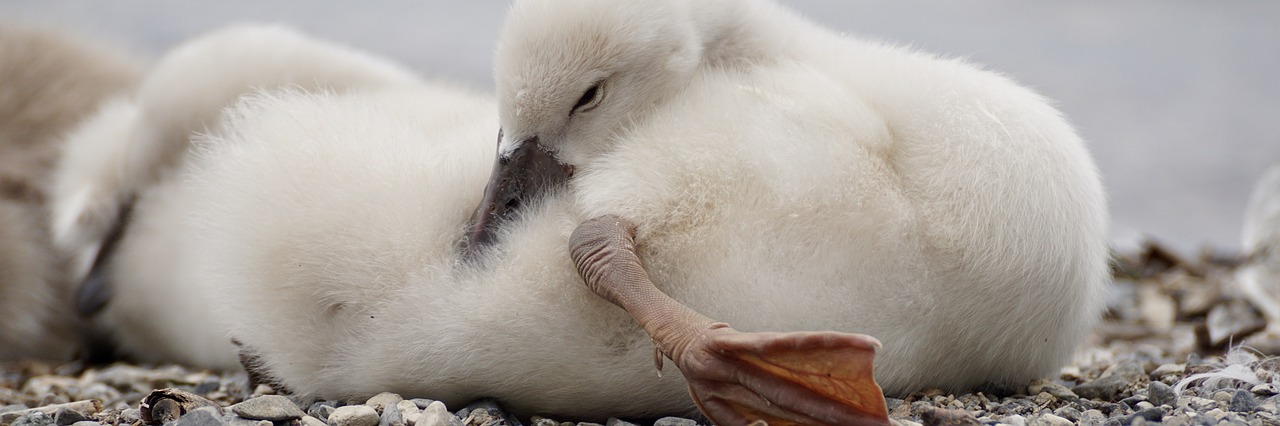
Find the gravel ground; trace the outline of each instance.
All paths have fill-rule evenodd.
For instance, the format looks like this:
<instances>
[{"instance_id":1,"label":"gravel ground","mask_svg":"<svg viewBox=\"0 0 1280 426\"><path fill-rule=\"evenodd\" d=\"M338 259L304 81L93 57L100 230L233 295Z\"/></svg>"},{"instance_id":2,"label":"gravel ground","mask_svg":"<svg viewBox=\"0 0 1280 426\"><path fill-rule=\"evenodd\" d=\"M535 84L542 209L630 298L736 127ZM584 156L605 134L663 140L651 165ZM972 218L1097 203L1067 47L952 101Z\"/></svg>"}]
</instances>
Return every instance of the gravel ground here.
<instances>
[{"instance_id":1,"label":"gravel ground","mask_svg":"<svg viewBox=\"0 0 1280 426\"><path fill-rule=\"evenodd\" d=\"M1181 259L1157 245L1147 245L1141 252L1119 258L1105 321L1071 363L1056 376L1033 383L1027 389L1002 397L982 391L957 395L930 390L887 401L891 419L898 424L1119 425L1157 424L1178 425L1246 424L1280 425L1280 360L1262 356L1258 350L1277 354L1280 333L1268 330L1262 316L1236 288L1231 278L1236 261L1206 256L1196 261ZM180 425L263 425L276 424L377 426L430 425L590 425L542 418L520 419L508 417L496 403L484 400L465 407L445 407L441 402L384 394L347 404L332 400L300 406L263 385L250 390L244 373L219 374L173 366L151 367L124 364L87 368L79 364L53 365L37 361L0 365L0 424L29 425L122 425L175 422ZM609 419L608 425L650 424L668 426L701 424L697 419L666 418L647 421Z\"/></svg>"}]
</instances>

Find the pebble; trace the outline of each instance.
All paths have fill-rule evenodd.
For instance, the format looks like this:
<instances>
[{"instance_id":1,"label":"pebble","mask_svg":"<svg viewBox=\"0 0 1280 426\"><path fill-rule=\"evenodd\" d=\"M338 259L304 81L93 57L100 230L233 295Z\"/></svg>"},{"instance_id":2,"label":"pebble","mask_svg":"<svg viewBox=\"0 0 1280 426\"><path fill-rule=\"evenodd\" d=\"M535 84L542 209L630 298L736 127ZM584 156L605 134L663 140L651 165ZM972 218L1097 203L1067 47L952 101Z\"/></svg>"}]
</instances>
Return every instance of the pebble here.
<instances>
[{"instance_id":1,"label":"pebble","mask_svg":"<svg viewBox=\"0 0 1280 426\"><path fill-rule=\"evenodd\" d=\"M486 426L495 425L517 425L519 422L508 416L500 405L496 401L489 399L477 400L457 412L457 417L461 418L461 421L464 426L478 426L482 425Z\"/></svg>"},{"instance_id":2,"label":"pebble","mask_svg":"<svg viewBox=\"0 0 1280 426\"><path fill-rule=\"evenodd\" d=\"M1147 396L1148 401L1156 406L1167 405L1172 406L1176 404L1177 396L1174 392L1171 386L1159 381L1153 381L1148 385Z\"/></svg>"},{"instance_id":3,"label":"pebble","mask_svg":"<svg viewBox=\"0 0 1280 426\"><path fill-rule=\"evenodd\" d=\"M1031 426L1069 426L1073 424L1071 421L1054 414L1043 414L1032 420L1029 424Z\"/></svg>"},{"instance_id":4,"label":"pebble","mask_svg":"<svg viewBox=\"0 0 1280 426\"><path fill-rule=\"evenodd\" d=\"M407 422L404 418L397 404L388 404L383 407L381 416L379 422L379 426L407 426Z\"/></svg>"},{"instance_id":5,"label":"pebble","mask_svg":"<svg viewBox=\"0 0 1280 426\"><path fill-rule=\"evenodd\" d=\"M1273 384L1269 383L1262 383L1252 387L1250 390L1253 393L1260 396L1269 396L1273 395L1280 394L1280 388Z\"/></svg>"},{"instance_id":6,"label":"pebble","mask_svg":"<svg viewBox=\"0 0 1280 426\"><path fill-rule=\"evenodd\" d=\"M53 417L56 424L60 426L69 426L75 423L88 420L84 415L67 407L60 407L55 413Z\"/></svg>"},{"instance_id":7,"label":"pebble","mask_svg":"<svg viewBox=\"0 0 1280 426\"><path fill-rule=\"evenodd\" d=\"M301 417L301 422L302 426L327 426L326 422L315 417L309 415Z\"/></svg>"},{"instance_id":8,"label":"pebble","mask_svg":"<svg viewBox=\"0 0 1280 426\"><path fill-rule=\"evenodd\" d=\"M1012 416L1007 416L1000 421L1003 423L1012 426L1026 426L1027 424L1026 418L1020 415L1010 415Z\"/></svg>"},{"instance_id":9,"label":"pebble","mask_svg":"<svg viewBox=\"0 0 1280 426\"><path fill-rule=\"evenodd\" d=\"M306 413L308 415L323 421L327 420L328 418L335 409L335 404L330 401L320 401L312 404L308 409Z\"/></svg>"},{"instance_id":10,"label":"pebble","mask_svg":"<svg viewBox=\"0 0 1280 426\"><path fill-rule=\"evenodd\" d=\"M141 413L140 409L136 408L130 408L122 411L119 417L121 423L133 424L139 421L141 417Z\"/></svg>"},{"instance_id":11,"label":"pebble","mask_svg":"<svg viewBox=\"0 0 1280 426\"><path fill-rule=\"evenodd\" d=\"M221 426L227 424L223 420L223 416L216 408L210 407L202 407L182 415L174 424L174 426Z\"/></svg>"},{"instance_id":12,"label":"pebble","mask_svg":"<svg viewBox=\"0 0 1280 426\"><path fill-rule=\"evenodd\" d=\"M609 418L605 425L606 426L638 426L640 425L615 418Z\"/></svg>"},{"instance_id":13,"label":"pebble","mask_svg":"<svg viewBox=\"0 0 1280 426\"><path fill-rule=\"evenodd\" d=\"M697 422L691 419L676 417L663 417L654 422L653 426L698 426Z\"/></svg>"},{"instance_id":14,"label":"pebble","mask_svg":"<svg viewBox=\"0 0 1280 426\"><path fill-rule=\"evenodd\" d=\"M416 424L421 414L421 410L413 401L403 400L394 405L404 420L408 424Z\"/></svg>"},{"instance_id":15,"label":"pebble","mask_svg":"<svg viewBox=\"0 0 1280 426\"><path fill-rule=\"evenodd\" d=\"M380 417L376 410L371 407L364 405L350 405L336 408L333 413L329 415L327 422L328 426L375 426L379 424Z\"/></svg>"},{"instance_id":16,"label":"pebble","mask_svg":"<svg viewBox=\"0 0 1280 426\"><path fill-rule=\"evenodd\" d=\"M12 426L51 426L55 425L54 419L47 414L39 411L34 411L17 418L12 424Z\"/></svg>"},{"instance_id":17,"label":"pebble","mask_svg":"<svg viewBox=\"0 0 1280 426\"><path fill-rule=\"evenodd\" d=\"M1071 406L1064 406L1054 411L1055 415L1073 422L1080 420L1083 416L1083 413L1079 410Z\"/></svg>"},{"instance_id":18,"label":"pebble","mask_svg":"<svg viewBox=\"0 0 1280 426\"><path fill-rule=\"evenodd\" d=\"M1106 401L1115 401L1119 399L1122 393L1130 384L1130 380L1118 375L1109 375L1077 385L1071 390L1081 398L1092 399Z\"/></svg>"},{"instance_id":19,"label":"pebble","mask_svg":"<svg viewBox=\"0 0 1280 426\"><path fill-rule=\"evenodd\" d=\"M1150 373L1149 378L1152 380L1157 380L1162 381L1168 378L1175 378L1184 375L1185 371L1185 365L1181 364L1166 363L1160 365Z\"/></svg>"},{"instance_id":20,"label":"pebble","mask_svg":"<svg viewBox=\"0 0 1280 426\"><path fill-rule=\"evenodd\" d=\"M976 426L981 424L973 414L963 410L951 410L947 409L931 408L923 412L920 416L925 425L942 426Z\"/></svg>"},{"instance_id":21,"label":"pebble","mask_svg":"<svg viewBox=\"0 0 1280 426\"><path fill-rule=\"evenodd\" d=\"M561 426L561 422L551 419L538 416L533 416L531 419L531 426ZM571 426L574 424L570 423L568 424Z\"/></svg>"},{"instance_id":22,"label":"pebble","mask_svg":"<svg viewBox=\"0 0 1280 426\"><path fill-rule=\"evenodd\" d=\"M1247 413L1252 412L1258 409L1260 404L1259 403L1251 391L1240 389L1236 389L1230 401L1229 406L1230 411L1235 412Z\"/></svg>"},{"instance_id":23,"label":"pebble","mask_svg":"<svg viewBox=\"0 0 1280 426\"><path fill-rule=\"evenodd\" d=\"M445 405L439 401L433 401L424 409L415 426L441 426L460 425L461 423L458 418L449 413Z\"/></svg>"},{"instance_id":24,"label":"pebble","mask_svg":"<svg viewBox=\"0 0 1280 426\"><path fill-rule=\"evenodd\" d=\"M246 400L229 407L232 412L241 417L254 420L285 421L302 418L306 414L300 409L287 397L276 395L266 395Z\"/></svg>"},{"instance_id":25,"label":"pebble","mask_svg":"<svg viewBox=\"0 0 1280 426\"><path fill-rule=\"evenodd\" d=\"M1091 409L1083 412L1079 423L1101 424L1106 422L1107 418L1102 412L1096 409Z\"/></svg>"},{"instance_id":26,"label":"pebble","mask_svg":"<svg viewBox=\"0 0 1280 426\"><path fill-rule=\"evenodd\" d=\"M1061 384L1049 381L1039 381L1029 386L1028 391L1031 394L1047 393L1057 398L1069 401L1079 400L1079 396L1074 392Z\"/></svg>"},{"instance_id":27,"label":"pebble","mask_svg":"<svg viewBox=\"0 0 1280 426\"><path fill-rule=\"evenodd\" d=\"M365 404L373 408L380 413L388 406L396 404L403 400L402 396L398 394L389 392L382 392L368 399Z\"/></svg>"}]
</instances>

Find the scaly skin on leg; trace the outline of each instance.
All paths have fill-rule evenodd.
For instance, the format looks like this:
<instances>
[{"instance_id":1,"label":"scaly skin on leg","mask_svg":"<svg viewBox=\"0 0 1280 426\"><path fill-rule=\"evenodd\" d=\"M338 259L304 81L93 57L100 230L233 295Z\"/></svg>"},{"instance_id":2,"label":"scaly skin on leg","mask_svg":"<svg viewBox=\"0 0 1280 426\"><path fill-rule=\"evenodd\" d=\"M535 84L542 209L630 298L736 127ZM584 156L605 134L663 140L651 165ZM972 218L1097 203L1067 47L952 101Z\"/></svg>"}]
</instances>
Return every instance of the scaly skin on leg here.
<instances>
[{"instance_id":1,"label":"scaly skin on leg","mask_svg":"<svg viewBox=\"0 0 1280 426\"><path fill-rule=\"evenodd\" d=\"M626 310L648 332L660 352L674 362L689 383L691 396L706 416L715 423L728 425L765 423L771 425L888 425L884 398L873 376L873 358L881 343L870 336L832 332L742 333L702 315L665 295L654 286L641 265L634 246L635 225L620 217L605 216L585 222L577 228L570 240L572 256L580 274L593 292Z\"/></svg>"}]
</instances>

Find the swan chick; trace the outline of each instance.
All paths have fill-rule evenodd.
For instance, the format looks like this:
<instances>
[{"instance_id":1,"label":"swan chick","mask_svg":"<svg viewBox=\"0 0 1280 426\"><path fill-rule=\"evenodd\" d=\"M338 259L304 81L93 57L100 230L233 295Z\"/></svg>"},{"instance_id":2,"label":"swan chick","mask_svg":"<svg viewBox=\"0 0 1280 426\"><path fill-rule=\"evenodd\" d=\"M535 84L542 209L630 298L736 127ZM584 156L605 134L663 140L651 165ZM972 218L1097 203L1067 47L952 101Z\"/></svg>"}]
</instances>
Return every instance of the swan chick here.
<instances>
[{"instance_id":1,"label":"swan chick","mask_svg":"<svg viewBox=\"0 0 1280 426\"><path fill-rule=\"evenodd\" d=\"M77 255L79 277L86 275L97 250L117 221L124 206L172 170L189 148L192 134L214 128L220 110L245 92L283 87L340 90L344 88L417 83L418 78L398 65L357 50L315 39L283 25L239 24L215 30L181 44L166 54L148 73L135 94L123 105L106 106L100 115L89 120L69 137L67 156L58 167L53 201L53 238L62 249Z\"/></svg>"},{"instance_id":2,"label":"swan chick","mask_svg":"<svg viewBox=\"0 0 1280 426\"><path fill-rule=\"evenodd\" d=\"M279 25L241 24L219 29L184 43L165 55L145 77L135 95L105 103L98 114L85 120L69 137L67 154L59 164L53 200L53 232L58 246L76 259L75 279L82 282L77 294L77 308L110 333L118 354L142 361L176 363L219 369L239 369L238 358L226 335L226 320L206 306L208 290L190 285L182 230L190 212L176 204L173 176L193 147L193 138L216 128L221 110L243 95L261 90L348 91L421 85L420 79L394 63L362 52L320 40Z\"/></svg>"},{"instance_id":3,"label":"swan chick","mask_svg":"<svg viewBox=\"0 0 1280 426\"><path fill-rule=\"evenodd\" d=\"M54 164L62 150L62 135L83 118L93 113L100 100L133 89L142 74L142 66L137 60L118 50L92 42L59 29L2 24L0 28L0 319L0 361L31 357L64 360L70 357L82 325L77 321L69 303L71 284L66 262L53 247L46 217Z\"/></svg>"},{"instance_id":4,"label":"swan chick","mask_svg":"<svg viewBox=\"0 0 1280 426\"><path fill-rule=\"evenodd\" d=\"M658 287L695 310L747 329L828 329L874 336L884 343L875 375L887 395L899 396L931 386L957 391L985 384L1016 388L1063 365L1099 317L1106 278L1106 206L1096 168L1078 135L1043 98L1008 79L969 64L835 34L767 0L631 3L594 0L523 0L512 6L494 59L500 122L497 160L482 202L475 211L467 238L472 258L510 237L508 224L568 190L588 217L618 215L636 223L641 256ZM717 298L730 290L753 296L755 301L733 306Z\"/></svg>"}]
</instances>

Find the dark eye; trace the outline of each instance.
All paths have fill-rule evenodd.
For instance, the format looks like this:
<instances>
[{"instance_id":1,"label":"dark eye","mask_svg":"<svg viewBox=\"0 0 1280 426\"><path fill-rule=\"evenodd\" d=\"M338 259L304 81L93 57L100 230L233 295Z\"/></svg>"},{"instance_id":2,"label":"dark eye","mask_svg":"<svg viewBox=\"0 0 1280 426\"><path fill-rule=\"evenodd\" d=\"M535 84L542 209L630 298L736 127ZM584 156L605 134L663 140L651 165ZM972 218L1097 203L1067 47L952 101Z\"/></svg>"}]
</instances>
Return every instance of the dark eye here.
<instances>
[{"instance_id":1,"label":"dark eye","mask_svg":"<svg viewBox=\"0 0 1280 426\"><path fill-rule=\"evenodd\" d=\"M597 83L586 90L576 103L573 108L572 112L585 112L597 106L601 97L601 90L603 83Z\"/></svg>"}]
</instances>

